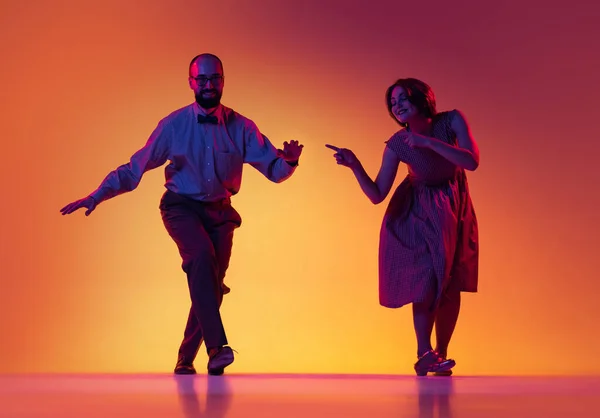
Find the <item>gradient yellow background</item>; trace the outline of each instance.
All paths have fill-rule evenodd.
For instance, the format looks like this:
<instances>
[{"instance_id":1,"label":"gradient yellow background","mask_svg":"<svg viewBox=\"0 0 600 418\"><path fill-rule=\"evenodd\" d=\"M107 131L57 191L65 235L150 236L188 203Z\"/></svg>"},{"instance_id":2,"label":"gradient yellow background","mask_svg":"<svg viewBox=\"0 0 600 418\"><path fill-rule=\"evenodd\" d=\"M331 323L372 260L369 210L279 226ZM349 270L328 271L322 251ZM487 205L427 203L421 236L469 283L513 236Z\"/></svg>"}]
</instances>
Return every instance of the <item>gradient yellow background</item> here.
<instances>
[{"instance_id":1,"label":"gradient yellow background","mask_svg":"<svg viewBox=\"0 0 600 418\"><path fill-rule=\"evenodd\" d=\"M137 190L104 203L87 219L82 212L62 218L58 209L94 190L103 177L143 145L160 118L194 100L187 84L187 65L195 54L209 51L223 58L226 77L223 103L251 118L279 147L284 140L297 139L305 145L300 168L288 182L273 185L249 166L234 204L244 219L237 232L227 282L233 290L225 299L222 311L230 343L239 353L230 372L357 373L411 373L416 350L409 307L394 311L379 306L377 294L377 251L379 226L387 203L371 205L348 170L337 166L325 142L352 148L373 177L378 169L385 142L398 127L385 111L384 91L396 78L414 76L432 84L441 110L458 108L465 112L481 149L481 167L468 177L481 228L480 294L464 296L462 313L451 350L461 374L599 374L597 321L600 313L597 240L599 235L598 108L600 66L597 58L599 6L541 1L412 1L155 1L3 1L0 16L2 183L0 269L0 372L171 372L189 308L188 293L177 250L164 229L157 209L164 182L162 167L147 174ZM205 357L201 351L198 366L202 370Z\"/></svg>"}]
</instances>

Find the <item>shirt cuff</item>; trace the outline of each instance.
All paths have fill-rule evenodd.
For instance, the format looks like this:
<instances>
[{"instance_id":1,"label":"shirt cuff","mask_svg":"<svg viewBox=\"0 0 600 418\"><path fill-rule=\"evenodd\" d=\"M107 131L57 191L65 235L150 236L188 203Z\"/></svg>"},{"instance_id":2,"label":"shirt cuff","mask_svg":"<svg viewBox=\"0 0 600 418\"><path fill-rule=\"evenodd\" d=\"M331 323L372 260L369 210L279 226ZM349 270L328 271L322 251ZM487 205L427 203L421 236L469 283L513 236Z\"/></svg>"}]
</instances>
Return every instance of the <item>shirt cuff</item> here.
<instances>
[{"instance_id":1,"label":"shirt cuff","mask_svg":"<svg viewBox=\"0 0 600 418\"><path fill-rule=\"evenodd\" d=\"M88 196L94 199L97 205L102 202L105 198L105 194L101 188L99 188Z\"/></svg>"}]
</instances>

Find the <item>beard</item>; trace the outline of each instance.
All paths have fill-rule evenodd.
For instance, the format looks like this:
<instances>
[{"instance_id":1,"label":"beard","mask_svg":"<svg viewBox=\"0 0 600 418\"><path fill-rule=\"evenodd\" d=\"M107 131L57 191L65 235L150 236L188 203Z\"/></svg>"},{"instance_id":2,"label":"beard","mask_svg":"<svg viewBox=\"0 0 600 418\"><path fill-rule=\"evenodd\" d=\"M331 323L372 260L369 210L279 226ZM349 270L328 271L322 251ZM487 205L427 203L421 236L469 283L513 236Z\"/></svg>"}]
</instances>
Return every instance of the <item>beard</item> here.
<instances>
[{"instance_id":1,"label":"beard","mask_svg":"<svg viewBox=\"0 0 600 418\"><path fill-rule=\"evenodd\" d=\"M195 99L198 105L200 105L202 108L209 109L216 107L220 104L221 96L222 98L222 93L214 89L204 90L200 91L200 93L195 95ZM215 93L213 97L204 97L203 94L209 92Z\"/></svg>"}]
</instances>

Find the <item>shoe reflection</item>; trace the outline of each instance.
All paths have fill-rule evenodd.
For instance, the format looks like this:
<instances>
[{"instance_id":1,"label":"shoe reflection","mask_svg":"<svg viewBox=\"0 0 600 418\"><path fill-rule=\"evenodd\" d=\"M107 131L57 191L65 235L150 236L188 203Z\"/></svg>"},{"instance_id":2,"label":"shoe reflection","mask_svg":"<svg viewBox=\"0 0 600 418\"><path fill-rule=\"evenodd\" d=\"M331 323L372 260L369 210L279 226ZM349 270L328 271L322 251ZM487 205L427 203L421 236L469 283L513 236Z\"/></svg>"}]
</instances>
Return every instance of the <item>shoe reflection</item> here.
<instances>
[{"instance_id":1,"label":"shoe reflection","mask_svg":"<svg viewBox=\"0 0 600 418\"><path fill-rule=\"evenodd\" d=\"M186 418L210 417L219 418L225 417L230 407L232 399L232 395L229 379L225 376L174 375L177 384L178 396L183 415Z\"/></svg>"},{"instance_id":2,"label":"shoe reflection","mask_svg":"<svg viewBox=\"0 0 600 418\"><path fill-rule=\"evenodd\" d=\"M417 379L418 395L418 404L419 418L452 418L452 401L454 396L453 377L422 377Z\"/></svg>"}]
</instances>

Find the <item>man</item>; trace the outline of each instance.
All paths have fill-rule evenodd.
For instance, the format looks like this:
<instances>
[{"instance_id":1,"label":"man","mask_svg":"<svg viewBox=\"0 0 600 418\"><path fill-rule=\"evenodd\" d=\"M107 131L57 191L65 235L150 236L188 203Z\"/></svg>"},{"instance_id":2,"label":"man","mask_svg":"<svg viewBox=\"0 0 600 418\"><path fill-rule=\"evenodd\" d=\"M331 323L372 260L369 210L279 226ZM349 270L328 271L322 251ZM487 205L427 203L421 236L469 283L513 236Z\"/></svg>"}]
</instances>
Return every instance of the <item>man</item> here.
<instances>
[{"instance_id":1,"label":"man","mask_svg":"<svg viewBox=\"0 0 600 418\"><path fill-rule=\"evenodd\" d=\"M172 113L160 121L144 147L135 153L128 164L122 165L108 175L96 190L88 196L65 206L61 211L64 216L84 207L86 217L102 202L118 195L135 189L146 171L159 167L169 160L165 169L166 189L160 203L162 219L169 234L175 242L182 258L182 267L186 274L192 303L175 370L176 374L196 374L193 363L203 339L209 358L207 368L210 375L221 375L234 359L233 350L229 347L220 314L222 296L230 290L223 282L230 258L234 230L241 225L241 217L231 205L230 198L240 190L243 163L248 163L273 182L282 182L291 176L296 169L303 146L296 141L284 142L283 150L276 149L252 121L220 103L224 84L222 61L214 55L205 53L194 57L189 66L189 84L195 95L195 102Z\"/></svg>"}]
</instances>

